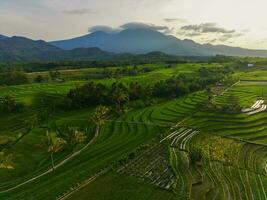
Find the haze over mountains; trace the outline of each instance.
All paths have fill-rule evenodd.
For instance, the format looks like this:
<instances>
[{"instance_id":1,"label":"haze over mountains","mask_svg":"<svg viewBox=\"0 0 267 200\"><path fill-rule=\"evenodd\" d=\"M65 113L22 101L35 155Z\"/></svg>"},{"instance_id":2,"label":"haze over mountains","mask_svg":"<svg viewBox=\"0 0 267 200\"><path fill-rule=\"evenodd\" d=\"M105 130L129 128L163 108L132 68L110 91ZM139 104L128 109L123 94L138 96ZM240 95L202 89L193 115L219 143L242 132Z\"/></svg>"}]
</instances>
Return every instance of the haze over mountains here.
<instances>
[{"instance_id":1,"label":"haze over mountains","mask_svg":"<svg viewBox=\"0 0 267 200\"><path fill-rule=\"evenodd\" d=\"M231 47L223 45L199 44L191 40L181 40L173 36L167 35L157 31L149 29L126 29L116 33L108 33L100 31L95 32L79 37L67 40L55 41L49 43L41 40L36 41L22 37L7 37L3 35L0 35L0 62L23 61L31 61L70 60L104 59L111 58L117 54L123 54L127 53L132 54L146 54L152 52L160 52L171 55L180 56L212 56L216 55L239 56L267 57L267 50L252 50L235 47Z\"/></svg>"},{"instance_id":2,"label":"haze over mountains","mask_svg":"<svg viewBox=\"0 0 267 200\"><path fill-rule=\"evenodd\" d=\"M236 56L252 56L267 57L267 51L263 50L252 50L235 47L231 47L223 45L216 46L209 44L199 44L191 40L181 40L173 36L167 35L157 31L149 29L127 29L117 33L107 33L100 31L96 32L83 36L67 40L55 41L50 43L54 45L63 49L71 49L79 47L85 47L83 48L94 47L98 47L103 50L118 53L129 53L140 54L147 53L155 51L160 51L167 54L183 56L210 56L219 54L223 55Z\"/></svg>"}]
</instances>

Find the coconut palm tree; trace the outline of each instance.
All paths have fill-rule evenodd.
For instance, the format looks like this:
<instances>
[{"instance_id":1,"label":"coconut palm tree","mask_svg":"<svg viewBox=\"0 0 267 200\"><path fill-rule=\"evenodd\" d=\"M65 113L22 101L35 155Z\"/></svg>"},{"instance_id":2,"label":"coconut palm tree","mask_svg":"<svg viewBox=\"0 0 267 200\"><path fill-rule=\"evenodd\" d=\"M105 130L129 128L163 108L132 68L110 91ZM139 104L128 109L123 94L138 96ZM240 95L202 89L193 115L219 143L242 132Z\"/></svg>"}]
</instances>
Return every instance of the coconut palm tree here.
<instances>
[{"instance_id":1,"label":"coconut palm tree","mask_svg":"<svg viewBox=\"0 0 267 200\"><path fill-rule=\"evenodd\" d=\"M123 110L123 104L127 103L129 100L129 94L126 87L122 84L121 83L119 84L113 84L112 86L111 95L111 99L112 101L115 105L118 113L120 114Z\"/></svg>"},{"instance_id":2,"label":"coconut palm tree","mask_svg":"<svg viewBox=\"0 0 267 200\"><path fill-rule=\"evenodd\" d=\"M85 134L73 127L64 127L62 128L57 128L57 131L60 138L64 139L69 147L70 147L73 152L75 148L79 143L80 143L84 141L85 137Z\"/></svg>"},{"instance_id":3,"label":"coconut palm tree","mask_svg":"<svg viewBox=\"0 0 267 200\"><path fill-rule=\"evenodd\" d=\"M58 152L63 149L63 148L66 143L66 141L61 138L58 137L56 133L51 131L47 131L46 136L47 136L46 143L48 147L48 152L50 152L51 163L52 165L52 169L55 170L54 158L54 154Z\"/></svg>"},{"instance_id":4,"label":"coconut palm tree","mask_svg":"<svg viewBox=\"0 0 267 200\"><path fill-rule=\"evenodd\" d=\"M94 115L92 116L90 121L92 121L96 126L95 137L97 137L99 133L101 126L104 124L105 120L107 117L110 111L110 109L108 107L104 106L98 106L95 111Z\"/></svg>"}]
</instances>

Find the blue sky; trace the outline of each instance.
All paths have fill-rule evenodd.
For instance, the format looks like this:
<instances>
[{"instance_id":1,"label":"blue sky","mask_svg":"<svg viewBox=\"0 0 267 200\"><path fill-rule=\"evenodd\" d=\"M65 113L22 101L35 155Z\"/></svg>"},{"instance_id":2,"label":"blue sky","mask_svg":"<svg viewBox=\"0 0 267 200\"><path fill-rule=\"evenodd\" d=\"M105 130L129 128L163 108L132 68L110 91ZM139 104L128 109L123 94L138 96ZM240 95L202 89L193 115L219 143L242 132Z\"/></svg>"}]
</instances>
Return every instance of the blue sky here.
<instances>
[{"instance_id":1,"label":"blue sky","mask_svg":"<svg viewBox=\"0 0 267 200\"><path fill-rule=\"evenodd\" d=\"M267 14L266 10L267 4L267 0L255 0L251 1L241 0L143 0L136 1L132 0L0 0L0 34L9 35L20 35L36 39L55 40L69 38L86 34L91 26L97 29L102 27L112 27L115 31L121 26L129 22L132 27L134 21L138 25L147 25L154 28L165 27L159 30L182 39L187 38L202 43L224 44L259 49L267 49L267 24L265 21Z\"/></svg>"}]
</instances>

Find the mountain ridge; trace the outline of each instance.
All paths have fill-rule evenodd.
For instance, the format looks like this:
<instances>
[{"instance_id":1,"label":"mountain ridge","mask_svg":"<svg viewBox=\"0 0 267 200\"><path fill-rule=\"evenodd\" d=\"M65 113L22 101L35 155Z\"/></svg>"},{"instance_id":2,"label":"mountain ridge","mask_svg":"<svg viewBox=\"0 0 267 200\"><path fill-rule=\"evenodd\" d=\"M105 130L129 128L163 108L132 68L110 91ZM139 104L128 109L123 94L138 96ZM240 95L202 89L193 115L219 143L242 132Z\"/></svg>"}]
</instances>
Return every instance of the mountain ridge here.
<instances>
[{"instance_id":1,"label":"mountain ridge","mask_svg":"<svg viewBox=\"0 0 267 200\"><path fill-rule=\"evenodd\" d=\"M224 45L200 44L188 39L182 40L170 35L166 35L160 32L149 29L127 29L117 33L112 33L112 34L101 31L94 32L86 35L70 39L52 42L48 42L41 40L32 40L28 38L18 36L8 37L0 34L0 62L38 61L79 60L98 60L123 59L127 58L131 59L138 58L134 55L148 56L146 57L155 59L155 52L162 52L164 59L172 59L176 56L185 57L190 56L203 57L220 55L231 56L267 57L267 50L254 50L237 47L232 47Z\"/></svg>"},{"instance_id":2,"label":"mountain ridge","mask_svg":"<svg viewBox=\"0 0 267 200\"><path fill-rule=\"evenodd\" d=\"M4 35L1 35L0 33L0 40L10 38Z\"/></svg>"},{"instance_id":3,"label":"mountain ridge","mask_svg":"<svg viewBox=\"0 0 267 200\"><path fill-rule=\"evenodd\" d=\"M175 37L171 35L166 35L160 32L149 29L125 29L120 32L116 33L108 33L101 31L94 32L86 35L74 38L63 40L53 41L49 43L58 47L66 50L70 50L74 48L82 47L84 48L97 47L106 51L117 53L123 53L142 54L151 52L156 51L160 51L167 54L182 56L214 56L220 54L228 56L244 56L263 57L267 57L267 50L255 50L238 47L234 47L223 45L201 44L195 42L195 41L187 39L182 40Z\"/></svg>"}]
</instances>

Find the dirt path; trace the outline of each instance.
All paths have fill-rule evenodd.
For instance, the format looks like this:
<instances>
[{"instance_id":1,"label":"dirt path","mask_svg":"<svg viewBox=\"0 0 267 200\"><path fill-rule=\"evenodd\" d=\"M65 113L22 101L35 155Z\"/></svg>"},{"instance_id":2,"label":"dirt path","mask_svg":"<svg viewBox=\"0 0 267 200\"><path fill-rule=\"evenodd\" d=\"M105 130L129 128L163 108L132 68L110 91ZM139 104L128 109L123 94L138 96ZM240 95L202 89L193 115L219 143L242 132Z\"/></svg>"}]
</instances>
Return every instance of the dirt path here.
<instances>
[{"instance_id":1,"label":"dirt path","mask_svg":"<svg viewBox=\"0 0 267 200\"><path fill-rule=\"evenodd\" d=\"M217 96L221 96L225 93L230 89L234 87L236 85L240 83L240 80L238 81L229 87L228 87L220 94Z\"/></svg>"},{"instance_id":2,"label":"dirt path","mask_svg":"<svg viewBox=\"0 0 267 200\"><path fill-rule=\"evenodd\" d=\"M96 131L94 136L83 148L76 152L71 155L59 163L55 165L54 169L56 169L63 165L78 155L86 149L95 142L99 135L99 127ZM41 177L45 176L45 175L50 173L54 171L53 170L52 168L48 170L39 175L38 175L19 184L8 189L1 191L0 190L0 194L4 193L9 192L18 188L31 182L40 178Z\"/></svg>"}]
</instances>

